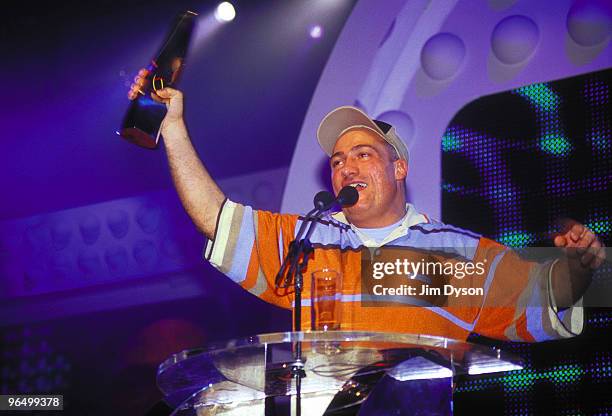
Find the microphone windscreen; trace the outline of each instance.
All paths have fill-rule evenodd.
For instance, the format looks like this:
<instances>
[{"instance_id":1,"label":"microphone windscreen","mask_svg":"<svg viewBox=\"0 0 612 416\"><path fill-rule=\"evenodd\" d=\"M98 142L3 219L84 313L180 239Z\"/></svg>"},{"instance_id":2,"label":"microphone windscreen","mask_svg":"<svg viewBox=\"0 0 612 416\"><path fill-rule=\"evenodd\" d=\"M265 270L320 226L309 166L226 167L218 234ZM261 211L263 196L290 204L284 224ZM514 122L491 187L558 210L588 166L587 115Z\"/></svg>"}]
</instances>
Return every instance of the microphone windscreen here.
<instances>
[{"instance_id":1,"label":"microphone windscreen","mask_svg":"<svg viewBox=\"0 0 612 416\"><path fill-rule=\"evenodd\" d=\"M358 201L359 197L359 193L354 187L350 186L346 186L340 190L336 199L340 205L345 206L352 206Z\"/></svg>"},{"instance_id":2,"label":"microphone windscreen","mask_svg":"<svg viewBox=\"0 0 612 416\"><path fill-rule=\"evenodd\" d=\"M329 208L335 201L333 194L327 191L320 191L315 195L313 203L316 209L323 210Z\"/></svg>"}]
</instances>

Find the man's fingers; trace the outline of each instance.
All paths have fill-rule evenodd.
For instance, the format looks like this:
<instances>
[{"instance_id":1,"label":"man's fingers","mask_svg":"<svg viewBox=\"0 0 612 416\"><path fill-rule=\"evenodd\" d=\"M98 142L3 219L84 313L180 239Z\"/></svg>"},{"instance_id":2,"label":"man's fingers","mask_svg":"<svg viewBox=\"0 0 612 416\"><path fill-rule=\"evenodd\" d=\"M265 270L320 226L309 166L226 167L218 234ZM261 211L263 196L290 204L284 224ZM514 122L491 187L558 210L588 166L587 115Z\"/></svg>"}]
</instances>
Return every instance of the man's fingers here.
<instances>
[{"instance_id":1,"label":"man's fingers","mask_svg":"<svg viewBox=\"0 0 612 416\"><path fill-rule=\"evenodd\" d=\"M564 245L556 245L560 247L563 246L572 246L574 242L578 240L582 232L582 228L581 224L574 220L569 218L562 218L557 221L561 229L557 236L561 236L564 240ZM561 241L555 237L553 240Z\"/></svg>"},{"instance_id":2,"label":"man's fingers","mask_svg":"<svg viewBox=\"0 0 612 416\"><path fill-rule=\"evenodd\" d=\"M565 252L569 259L573 259L579 262L581 267L588 267L592 269L597 269L606 260L606 253L605 248L601 242L593 232L586 226L571 219L563 219L561 222L563 229L562 233L554 238L554 244L558 247L565 247Z\"/></svg>"},{"instance_id":3,"label":"man's fingers","mask_svg":"<svg viewBox=\"0 0 612 416\"><path fill-rule=\"evenodd\" d=\"M171 98L171 93L165 88L163 89L159 89L155 91L158 96L164 98L164 99L168 99Z\"/></svg>"},{"instance_id":4,"label":"man's fingers","mask_svg":"<svg viewBox=\"0 0 612 416\"><path fill-rule=\"evenodd\" d=\"M588 248L579 250L579 254L581 255L580 260L582 266L590 266L593 261L598 253L598 252L601 247L601 243L596 239Z\"/></svg>"},{"instance_id":5,"label":"man's fingers","mask_svg":"<svg viewBox=\"0 0 612 416\"><path fill-rule=\"evenodd\" d=\"M556 247L565 247L567 244L566 238L563 236L559 235L555 237L553 242Z\"/></svg>"},{"instance_id":6,"label":"man's fingers","mask_svg":"<svg viewBox=\"0 0 612 416\"><path fill-rule=\"evenodd\" d=\"M600 267L604 262L606 259L606 247L602 245L601 246L595 255L595 258L592 263L591 266L592 269L596 269Z\"/></svg>"},{"instance_id":7,"label":"man's fingers","mask_svg":"<svg viewBox=\"0 0 612 416\"><path fill-rule=\"evenodd\" d=\"M171 99L181 94L181 92L177 90L170 88L163 88L165 89L160 89L156 91L151 91L151 97L156 101L162 103L169 103Z\"/></svg>"},{"instance_id":8,"label":"man's fingers","mask_svg":"<svg viewBox=\"0 0 612 416\"><path fill-rule=\"evenodd\" d=\"M146 78L140 76L136 76L134 79L134 84L135 84L142 87L143 86L145 85L147 81Z\"/></svg>"},{"instance_id":9,"label":"man's fingers","mask_svg":"<svg viewBox=\"0 0 612 416\"><path fill-rule=\"evenodd\" d=\"M582 257L581 260L581 264L586 265L593 269L596 269L600 267L606 259L606 255L605 246L597 239Z\"/></svg>"},{"instance_id":10,"label":"man's fingers","mask_svg":"<svg viewBox=\"0 0 612 416\"><path fill-rule=\"evenodd\" d=\"M137 98L140 87L137 85L133 83L130 88L129 92L128 93L128 98L132 100Z\"/></svg>"},{"instance_id":11,"label":"man's fingers","mask_svg":"<svg viewBox=\"0 0 612 416\"><path fill-rule=\"evenodd\" d=\"M576 224L573 224L569 231L570 238L571 238L573 242L577 242L584 234L587 230L587 228L583 226L583 225L579 223L574 223Z\"/></svg>"},{"instance_id":12,"label":"man's fingers","mask_svg":"<svg viewBox=\"0 0 612 416\"><path fill-rule=\"evenodd\" d=\"M167 87L156 91L157 95L162 98L167 99L172 99L172 98L180 96L181 92L178 90L171 88Z\"/></svg>"},{"instance_id":13,"label":"man's fingers","mask_svg":"<svg viewBox=\"0 0 612 416\"><path fill-rule=\"evenodd\" d=\"M585 228L587 231L581 235L576 247L579 254L582 254L586 252L597 239L595 235L589 230Z\"/></svg>"},{"instance_id":14,"label":"man's fingers","mask_svg":"<svg viewBox=\"0 0 612 416\"><path fill-rule=\"evenodd\" d=\"M128 97L131 101L132 100L137 98L139 94L144 95L144 93L139 85L132 83L130 89L128 92Z\"/></svg>"},{"instance_id":15,"label":"man's fingers","mask_svg":"<svg viewBox=\"0 0 612 416\"><path fill-rule=\"evenodd\" d=\"M146 78L149 75L150 71L142 67L134 78L133 82L131 85L127 95L130 100L133 100L137 98L139 94L144 95L143 88L146 84L148 82Z\"/></svg>"},{"instance_id":16,"label":"man's fingers","mask_svg":"<svg viewBox=\"0 0 612 416\"><path fill-rule=\"evenodd\" d=\"M166 98L170 98L174 95L173 92L175 91L177 91L170 88L163 88L156 91L156 93L161 97Z\"/></svg>"},{"instance_id":17,"label":"man's fingers","mask_svg":"<svg viewBox=\"0 0 612 416\"><path fill-rule=\"evenodd\" d=\"M161 97L154 91L152 91L150 95L153 100L159 103L163 103L165 104L168 100Z\"/></svg>"}]
</instances>

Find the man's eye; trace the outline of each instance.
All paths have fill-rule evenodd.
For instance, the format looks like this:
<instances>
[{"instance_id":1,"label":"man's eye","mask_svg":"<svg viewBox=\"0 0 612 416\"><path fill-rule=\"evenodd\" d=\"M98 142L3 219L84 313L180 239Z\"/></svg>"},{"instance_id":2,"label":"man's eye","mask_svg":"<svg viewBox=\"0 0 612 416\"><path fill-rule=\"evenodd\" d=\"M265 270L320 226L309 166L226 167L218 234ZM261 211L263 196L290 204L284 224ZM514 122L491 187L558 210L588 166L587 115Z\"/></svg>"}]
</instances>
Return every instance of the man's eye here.
<instances>
[{"instance_id":1,"label":"man's eye","mask_svg":"<svg viewBox=\"0 0 612 416\"><path fill-rule=\"evenodd\" d=\"M335 160L331 162L331 166L334 167L336 167L340 165L341 163L341 161L339 160Z\"/></svg>"},{"instance_id":2,"label":"man's eye","mask_svg":"<svg viewBox=\"0 0 612 416\"><path fill-rule=\"evenodd\" d=\"M365 158L369 157L369 153L367 152L362 152L358 154L359 158Z\"/></svg>"}]
</instances>

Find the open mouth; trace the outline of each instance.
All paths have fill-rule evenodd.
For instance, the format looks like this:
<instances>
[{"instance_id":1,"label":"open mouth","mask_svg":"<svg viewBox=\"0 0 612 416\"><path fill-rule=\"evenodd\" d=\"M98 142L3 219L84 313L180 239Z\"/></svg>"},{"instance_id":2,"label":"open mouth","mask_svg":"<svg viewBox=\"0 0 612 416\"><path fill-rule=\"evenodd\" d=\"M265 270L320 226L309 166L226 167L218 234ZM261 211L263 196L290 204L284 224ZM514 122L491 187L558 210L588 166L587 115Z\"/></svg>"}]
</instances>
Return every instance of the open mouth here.
<instances>
[{"instance_id":1,"label":"open mouth","mask_svg":"<svg viewBox=\"0 0 612 416\"><path fill-rule=\"evenodd\" d=\"M368 185L364 182L354 182L356 183L351 183L347 185L353 187L358 190L356 191L361 191L366 188L367 188Z\"/></svg>"}]
</instances>

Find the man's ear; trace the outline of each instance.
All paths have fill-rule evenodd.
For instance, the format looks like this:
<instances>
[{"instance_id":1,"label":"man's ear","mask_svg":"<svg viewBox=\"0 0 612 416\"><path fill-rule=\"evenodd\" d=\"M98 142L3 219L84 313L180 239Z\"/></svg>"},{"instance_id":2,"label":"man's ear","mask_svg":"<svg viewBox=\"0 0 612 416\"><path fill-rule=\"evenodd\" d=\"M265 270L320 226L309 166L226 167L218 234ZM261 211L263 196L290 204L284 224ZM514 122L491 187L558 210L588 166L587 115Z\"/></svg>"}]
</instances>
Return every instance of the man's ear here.
<instances>
[{"instance_id":1,"label":"man's ear","mask_svg":"<svg viewBox=\"0 0 612 416\"><path fill-rule=\"evenodd\" d=\"M407 161L403 159L399 159L399 160L394 161L395 179L397 180L401 180L403 181L406 177L408 173L408 165Z\"/></svg>"}]
</instances>

